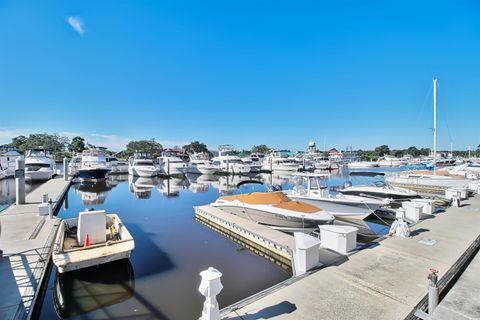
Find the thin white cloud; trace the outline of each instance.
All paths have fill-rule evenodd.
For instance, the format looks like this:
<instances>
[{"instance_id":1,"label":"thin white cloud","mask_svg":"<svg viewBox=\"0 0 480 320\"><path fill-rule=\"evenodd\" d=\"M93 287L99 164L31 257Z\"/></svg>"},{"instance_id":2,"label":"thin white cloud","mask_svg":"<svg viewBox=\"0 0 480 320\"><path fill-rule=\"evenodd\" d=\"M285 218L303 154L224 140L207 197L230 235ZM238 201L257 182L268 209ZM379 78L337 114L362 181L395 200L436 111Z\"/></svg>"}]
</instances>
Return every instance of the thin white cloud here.
<instances>
[{"instance_id":1,"label":"thin white cloud","mask_svg":"<svg viewBox=\"0 0 480 320\"><path fill-rule=\"evenodd\" d=\"M0 144L6 144L10 143L13 138L21 135L26 136L34 132L32 129L23 129L25 128L14 129L0 128Z\"/></svg>"},{"instance_id":2,"label":"thin white cloud","mask_svg":"<svg viewBox=\"0 0 480 320\"><path fill-rule=\"evenodd\" d=\"M67 22L75 31L81 35L85 34L84 33L84 23L82 19L78 17L72 16L71 16L67 18Z\"/></svg>"}]
</instances>

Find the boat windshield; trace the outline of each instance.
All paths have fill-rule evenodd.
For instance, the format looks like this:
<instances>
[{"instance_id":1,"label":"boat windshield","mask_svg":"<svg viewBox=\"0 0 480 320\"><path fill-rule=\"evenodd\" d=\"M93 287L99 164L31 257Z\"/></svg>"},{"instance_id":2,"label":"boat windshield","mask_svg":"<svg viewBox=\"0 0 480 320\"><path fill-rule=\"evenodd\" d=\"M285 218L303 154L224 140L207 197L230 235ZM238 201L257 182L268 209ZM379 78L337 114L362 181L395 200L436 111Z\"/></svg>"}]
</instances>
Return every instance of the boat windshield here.
<instances>
[{"instance_id":1,"label":"boat windshield","mask_svg":"<svg viewBox=\"0 0 480 320\"><path fill-rule=\"evenodd\" d=\"M153 165L153 162L150 160L139 160L135 161L135 163L136 165L151 166Z\"/></svg>"},{"instance_id":2,"label":"boat windshield","mask_svg":"<svg viewBox=\"0 0 480 320\"><path fill-rule=\"evenodd\" d=\"M32 149L27 151L27 156L30 157L42 157L51 156L51 155L50 151L42 149Z\"/></svg>"}]
</instances>

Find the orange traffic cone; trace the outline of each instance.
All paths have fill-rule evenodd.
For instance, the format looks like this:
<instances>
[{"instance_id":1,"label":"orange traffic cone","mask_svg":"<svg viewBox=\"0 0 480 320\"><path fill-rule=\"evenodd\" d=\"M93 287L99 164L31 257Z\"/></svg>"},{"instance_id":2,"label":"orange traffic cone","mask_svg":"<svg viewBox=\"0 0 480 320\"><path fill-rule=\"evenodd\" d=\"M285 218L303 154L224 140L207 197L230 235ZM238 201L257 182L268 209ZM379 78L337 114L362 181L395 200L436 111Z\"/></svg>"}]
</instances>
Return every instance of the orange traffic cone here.
<instances>
[{"instance_id":1,"label":"orange traffic cone","mask_svg":"<svg viewBox=\"0 0 480 320\"><path fill-rule=\"evenodd\" d=\"M90 240L89 235L87 232L84 243L84 247L86 247L90 246Z\"/></svg>"}]
</instances>

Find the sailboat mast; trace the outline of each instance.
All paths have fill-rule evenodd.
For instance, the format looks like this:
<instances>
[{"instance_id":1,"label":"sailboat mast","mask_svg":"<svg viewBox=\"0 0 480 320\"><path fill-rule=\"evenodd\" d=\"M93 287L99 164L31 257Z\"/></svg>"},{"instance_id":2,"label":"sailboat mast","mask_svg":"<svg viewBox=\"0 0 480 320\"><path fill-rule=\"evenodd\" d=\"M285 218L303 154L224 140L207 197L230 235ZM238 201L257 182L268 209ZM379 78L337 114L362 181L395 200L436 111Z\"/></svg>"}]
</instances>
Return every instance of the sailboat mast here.
<instances>
[{"instance_id":1,"label":"sailboat mast","mask_svg":"<svg viewBox=\"0 0 480 320\"><path fill-rule=\"evenodd\" d=\"M434 175L436 175L436 164L437 150L437 146L436 119L436 85L437 79L433 79L433 94L434 114L434 124L433 133L434 137L433 154L433 159Z\"/></svg>"}]
</instances>

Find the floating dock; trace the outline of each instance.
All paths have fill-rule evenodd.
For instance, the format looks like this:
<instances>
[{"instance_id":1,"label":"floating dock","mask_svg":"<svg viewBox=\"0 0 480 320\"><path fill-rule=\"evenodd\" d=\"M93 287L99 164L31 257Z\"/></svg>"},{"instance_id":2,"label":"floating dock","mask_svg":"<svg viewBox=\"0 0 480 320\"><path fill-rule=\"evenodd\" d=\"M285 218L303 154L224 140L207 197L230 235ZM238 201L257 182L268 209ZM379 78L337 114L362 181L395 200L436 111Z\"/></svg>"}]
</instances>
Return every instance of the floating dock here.
<instances>
[{"instance_id":1,"label":"floating dock","mask_svg":"<svg viewBox=\"0 0 480 320\"><path fill-rule=\"evenodd\" d=\"M444 213L440 213L413 226L410 238L386 237L373 246L356 252L342 260L337 259L320 269L299 277L290 279L285 282L223 309L222 316L228 319L256 319L260 318L281 319L415 319L413 313L418 309L426 310L428 285L427 276L431 267L439 270L439 281L440 297L444 296L480 247L480 196L478 195L463 202L462 207L450 207ZM239 223L230 217L225 219L229 223L249 228L246 222ZM211 206L197 208L212 214ZM263 236L262 230L258 230L259 236Z\"/></svg>"},{"instance_id":2,"label":"floating dock","mask_svg":"<svg viewBox=\"0 0 480 320\"><path fill-rule=\"evenodd\" d=\"M0 248L3 252L3 256L0 262L0 287L2 291L2 297L0 301L0 319L29 319L38 294L38 289L43 278L50 258L52 246L59 223L57 218L51 219L47 216L38 216L38 206L41 202L43 193L47 193L52 200L53 212L58 209L64 196L70 185L70 181L65 181L62 177L47 181L26 196L26 203L21 205L12 205L0 213L1 232L0 239Z\"/></svg>"}]
</instances>

